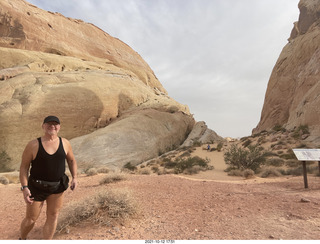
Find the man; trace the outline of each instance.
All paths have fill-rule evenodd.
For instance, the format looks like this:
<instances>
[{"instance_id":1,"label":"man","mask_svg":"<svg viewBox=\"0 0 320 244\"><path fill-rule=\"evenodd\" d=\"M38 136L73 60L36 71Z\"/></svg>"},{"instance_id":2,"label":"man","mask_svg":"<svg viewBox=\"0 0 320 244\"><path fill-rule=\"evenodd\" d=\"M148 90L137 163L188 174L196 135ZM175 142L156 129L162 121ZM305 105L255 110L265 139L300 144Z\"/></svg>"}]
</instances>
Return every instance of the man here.
<instances>
[{"instance_id":1,"label":"man","mask_svg":"<svg viewBox=\"0 0 320 244\"><path fill-rule=\"evenodd\" d=\"M21 224L21 233L20 239L26 239L28 234L32 229L39 216L45 200L47 204L46 219L43 229L43 239L52 239L56 229L57 223L58 215L63 203L63 193L68 187L69 180L65 173L65 160L67 160L68 166L72 176L72 180L70 184L71 191L75 189L77 185L77 164L69 141L64 138L58 137L58 133L60 129L60 120L55 116L49 116L44 119L42 126L45 135L29 142L26 147L23 153L20 169L20 174L21 190L27 206L26 211L26 215ZM31 165L30 176L27 176Z\"/></svg>"}]
</instances>

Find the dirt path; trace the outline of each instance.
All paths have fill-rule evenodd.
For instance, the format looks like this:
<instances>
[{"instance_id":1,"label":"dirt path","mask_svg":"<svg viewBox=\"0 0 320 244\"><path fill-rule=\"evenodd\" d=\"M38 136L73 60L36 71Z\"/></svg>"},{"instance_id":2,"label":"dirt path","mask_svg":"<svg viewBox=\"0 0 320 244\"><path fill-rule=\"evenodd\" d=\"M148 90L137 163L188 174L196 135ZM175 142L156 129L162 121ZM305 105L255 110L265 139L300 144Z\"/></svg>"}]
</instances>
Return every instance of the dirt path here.
<instances>
[{"instance_id":1,"label":"dirt path","mask_svg":"<svg viewBox=\"0 0 320 244\"><path fill-rule=\"evenodd\" d=\"M69 233L63 233L55 235L55 239L122 239L126 240L135 239L151 240L210 239L320 239L320 177L309 177L309 189L304 189L301 177L284 178L262 182L253 179L239 182L219 182L207 180L193 180L172 175L165 175L161 176L153 175L144 176L140 175L129 175L126 181L102 186L98 184L103 174L91 177L83 176L79 178L80 184L78 190L73 193L68 190L65 196L65 206L72 200L76 200L92 194L102 188L125 188L129 189L140 205L141 211L140 217L129 222L123 226L100 226L84 224L79 226L70 228ZM18 183L8 185L0 185L1 205L0 216L0 239L19 239L19 226L24 214L24 205ZM28 238L32 239L40 239L45 213L42 212L41 217ZM308 200L302 203L301 199Z\"/></svg>"}]
</instances>

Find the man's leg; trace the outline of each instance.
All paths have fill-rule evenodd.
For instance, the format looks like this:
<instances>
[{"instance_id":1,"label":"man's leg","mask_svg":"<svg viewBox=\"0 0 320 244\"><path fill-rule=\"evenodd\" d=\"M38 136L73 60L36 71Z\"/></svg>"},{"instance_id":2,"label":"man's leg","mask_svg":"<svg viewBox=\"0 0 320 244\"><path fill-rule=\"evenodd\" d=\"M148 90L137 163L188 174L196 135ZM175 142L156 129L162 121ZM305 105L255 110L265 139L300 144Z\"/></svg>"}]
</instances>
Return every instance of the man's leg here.
<instances>
[{"instance_id":1,"label":"man's leg","mask_svg":"<svg viewBox=\"0 0 320 244\"><path fill-rule=\"evenodd\" d=\"M26 216L23 220L20 227L20 238L22 239L26 239L28 234L32 229L33 228L35 223L39 216L42 208L43 206L43 202L37 201L35 201L31 204L27 204L26 211Z\"/></svg>"},{"instance_id":2,"label":"man's leg","mask_svg":"<svg viewBox=\"0 0 320 244\"><path fill-rule=\"evenodd\" d=\"M47 218L45 224L43 228L43 238L48 240L52 239L56 229L58 217L58 215L63 203L63 193L58 193L60 194L53 194L49 196L46 200L47 204Z\"/></svg>"}]
</instances>

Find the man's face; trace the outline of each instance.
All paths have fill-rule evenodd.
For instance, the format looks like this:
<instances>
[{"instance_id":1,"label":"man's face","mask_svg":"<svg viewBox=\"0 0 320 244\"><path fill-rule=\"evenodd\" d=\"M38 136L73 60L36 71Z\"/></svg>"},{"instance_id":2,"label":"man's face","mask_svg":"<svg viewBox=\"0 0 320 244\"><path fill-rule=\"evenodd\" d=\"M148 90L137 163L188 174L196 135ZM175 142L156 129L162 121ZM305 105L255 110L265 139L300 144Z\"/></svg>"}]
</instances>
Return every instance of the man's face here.
<instances>
[{"instance_id":1,"label":"man's face","mask_svg":"<svg viewBox=\"0 0 320 244\"><path fill-rule=\"evenodd\" d=\"M50 135L54 135L58 134L58 133L60 129L60 124L59 124L56 122L46 122L48 123L44 123L42 127L43 127L45 133L49 134Z\"/></svg>"}]
</instances>

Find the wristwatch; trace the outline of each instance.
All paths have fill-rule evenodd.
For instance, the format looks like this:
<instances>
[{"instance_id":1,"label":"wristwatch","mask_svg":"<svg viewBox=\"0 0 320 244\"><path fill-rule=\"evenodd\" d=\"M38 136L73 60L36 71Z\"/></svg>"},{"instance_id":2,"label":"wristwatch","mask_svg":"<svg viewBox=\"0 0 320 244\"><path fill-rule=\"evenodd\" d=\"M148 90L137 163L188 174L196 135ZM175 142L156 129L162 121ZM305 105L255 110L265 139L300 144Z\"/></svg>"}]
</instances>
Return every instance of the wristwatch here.
<instances>
[{"instance_id":1,"label":"wristwatch","mask_svg":"<svg viewBox=\"0 0 320 244\"><path fill-rule=\"evenodd\" d=\"M24 189L24 188L28 188L28 186L21 186L21 191L25 190Z\"/></svg>"}]
</instances>

